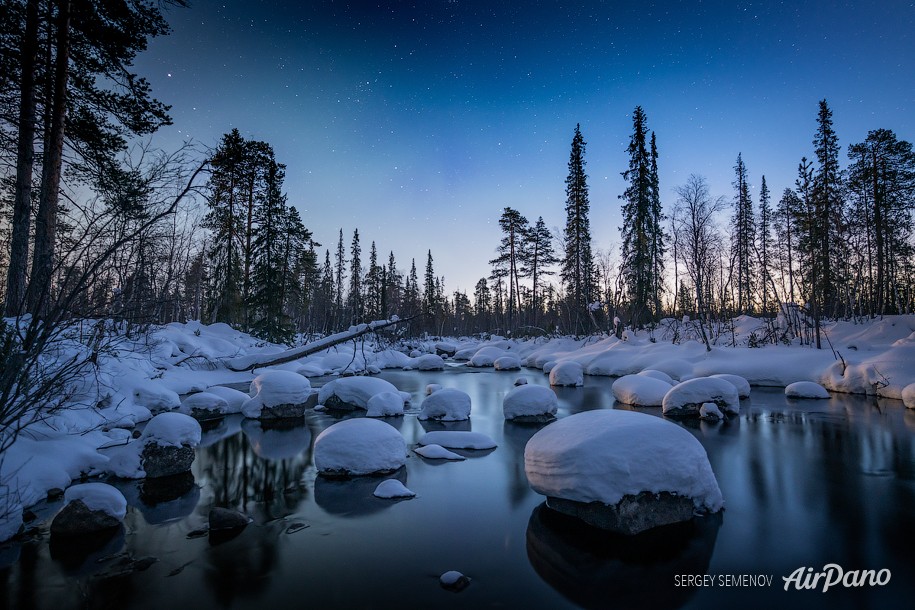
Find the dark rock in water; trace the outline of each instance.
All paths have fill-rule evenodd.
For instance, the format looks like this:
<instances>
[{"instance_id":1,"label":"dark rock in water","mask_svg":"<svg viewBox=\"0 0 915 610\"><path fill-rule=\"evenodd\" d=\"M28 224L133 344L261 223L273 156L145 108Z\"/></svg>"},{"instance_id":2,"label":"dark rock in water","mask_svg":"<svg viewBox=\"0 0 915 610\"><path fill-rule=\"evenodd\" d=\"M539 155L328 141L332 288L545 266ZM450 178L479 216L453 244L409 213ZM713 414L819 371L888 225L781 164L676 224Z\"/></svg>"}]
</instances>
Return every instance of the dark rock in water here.
<instances>
[{"instance_id":1,"label":"dark rock in water","mask_svg":"<svg viewBox=\"0 0 915 610\"><path fill-rule=\"evenodd\" d=\"M328 409L348 411L356 410L360 408L358 405L341 400L336 394L333 394L325 400L324 406Z\"/></svg>"},{"instance_id":2,"label":"dark rock in water","mask_svg":"<svg viewBox=\"0 0 915 610\"><path fill-rule=\"evenodd\" d=\"M465 589L469 586L471 579L460 572L454 571L448 571L441 575L439 580L442 588L454 592L459 592Z\"/></svg>"},{"instance_id":3,"label":"dark rock in water","mask_svg":"<svg viewBox=\"0 0 915 610\"><path fill-rule=\"evenodd\" d=\"M24 523L28 523L35 520L37 516L32 510L27 509L22 512L22 518Z\"/></svg>"},{"instance_id":4,"label":"dark rock in water","mask_svg":"<svg viewBox=\"0 0 915 610\"><path fill-rule=\"evenodd\" d=\"M306 410L314 408L317 404L318 395L318 391L312 391L304 402L294 404L290 403L278 405L270 407L266 406L262 407L261 413L258 419L262 421L290 419L299 419L303 418Z\"/></svg>"},{"instance_id":5,"label":"dark rock in water","mask_svg":"<svg viewBox=\"0 0 915 610\"><path fill-rule=\"evenodd\" d=\"M285 531L286 534L292 534L307 528L310 527L309 525L301 522L295 522L289 525Z\"/></svg>"},{"instance_id":6,"label":"dark rock in water","mask_svg":"<svg viewBox=\"0 0 915 610\"><path fill-rule=\"evenodd\" d=\"M122 523L118 519L101 510L90 510L82 500L74 500L65 506L54 518L50 527L52 536L77 536L107 532L111 533Z\"/></svg>"},{"instance_id":7,"label":"dark rock in water","mask_svg":"<svg viewBox=\"0 0 915 610\"><path fill-rule=\"evenodd\" d=\"M172 476L190 471L195 455L194 449L186 445L179 447L158 445L157 443L150 443L145 446L141 455L141 463L148 479Z\"/></svg>"},{"instance_id":8,"label":"dark rock in water","mask_svg":"<svg viewBox=\"0 0 915 610\"><path fill-rule=\"evenodd\" d=\"M199 529L193 530L186 535L186 539L191 539L200 538L208 535L209 531L207 528L201 528Z\"/></svg>"},{"instance_id":9,"label":"dark rock in water","mask_svg":"<svg viewBox=\"0 0 915 610\"><path fill-rule=\"evenodd\" d=\"M551 422L555 420L556 416L552 414L539 414L537 415L524 415L518 416L506 421L509 421L520 424L542 424Z\"/></svg>"},{"instance_id":10,"label":"dark rock in water","mask_svg":"<svg viewBox=\"0 0 915 610\"><path fill-rule=\"evenodd\" d=\"M235 530L239 530L245 528L250 521L248 516L238 511L220 507L213 507L209 513L209 530L211 533L220 531Z\"/></svg>"},{"instance_id":11,"label":"dark rock in water","mask_svg":"<svg viewBox=\"0 0 915 610\"><path fill-rule=\"evenodd\" d=\"M142 431L135 429L131 434L132 439L137 439L141 437L142 435Z\"/></svg>"},{"instance_id":12,"label":"dark rock in water","mask_svg":"<svg viewBox=\"0 0 915 610\"><path fill-rule=\"evenodd\" d=\"M187 471L174 475L142 480L139 485L140 491L139 499L147 506L154 506L158 504L175 500L183 496L193 489L195 482L192 472Z\"/></svg>"},{"instance_id":13,"label":"dark rock in water","mask_svg":"<svg viewBox=\"0 0 915 610\"><path fill-rule=\"evenodd\" d=\"M48 490L47 495L47 501L54 501L59 499L63 497L64 493L63 489L54 487Z\"/></svg>"},{"instance_id":14,"label":"dark rock in water","mask_svg":"<svg viewBox=\"0 0 915 610\"><path fill-rule=\"evenodd\" d=\"M694 515L694 503L690 498L665 492L658 494L643 492L637 495L626 495L616 504L611 506L600 502L583 503L554 497L548 497L547 506L554 510L577 518L589 524L602 529L626 535L633 535L657 527L690 520Z\"/></svg>"}]
</instances>

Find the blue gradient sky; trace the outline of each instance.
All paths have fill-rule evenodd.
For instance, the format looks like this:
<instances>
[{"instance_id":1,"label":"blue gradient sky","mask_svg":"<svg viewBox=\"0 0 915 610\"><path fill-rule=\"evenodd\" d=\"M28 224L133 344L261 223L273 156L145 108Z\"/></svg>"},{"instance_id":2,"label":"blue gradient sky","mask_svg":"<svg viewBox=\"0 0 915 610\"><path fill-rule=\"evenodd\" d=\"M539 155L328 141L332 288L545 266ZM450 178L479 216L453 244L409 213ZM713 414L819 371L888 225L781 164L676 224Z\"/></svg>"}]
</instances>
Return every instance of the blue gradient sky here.
<instances>
[{"instance_id":1,"label":"blue gradient sky","mask_svg":"<svg viewBox=\"0 0 915 610\"><path fill-rule=\"evenodd\" d=\"M874 128L891 128L903 139L913 140L915 100L915 3L892 0L865 2L488 2L459 0L400 2L193 2L191 8L168 11L173 34L155 41L136 63L159 99L172 105L174 124L157 135L155 143L170 149L186 138L209 147L234 126L247 137L270 142L287 168L286 190L320 243L333 250L341 227L348 242L358 226L366 255L373 239L385 258L392 249L402 270L415 258L421 275L427 249L432 249L436 273L446 277L447 288L471 291L477 279L486 275L500 237L497 220L504 206L513 206L533 221L541 214L550 228L564 225L564 184L573 129L579 122L586 140L594 247L605 250L619 245L620 202L633 107L642 105L657 136L662 199L668 209L674 201L673 189L691 173L706 175L714 193L732 197L732 166L741 152L756 192L762 173L776 197L794 181L800 156L811 156L818 100L828 99L843 152Z\"/></svg>"}]
</instances>

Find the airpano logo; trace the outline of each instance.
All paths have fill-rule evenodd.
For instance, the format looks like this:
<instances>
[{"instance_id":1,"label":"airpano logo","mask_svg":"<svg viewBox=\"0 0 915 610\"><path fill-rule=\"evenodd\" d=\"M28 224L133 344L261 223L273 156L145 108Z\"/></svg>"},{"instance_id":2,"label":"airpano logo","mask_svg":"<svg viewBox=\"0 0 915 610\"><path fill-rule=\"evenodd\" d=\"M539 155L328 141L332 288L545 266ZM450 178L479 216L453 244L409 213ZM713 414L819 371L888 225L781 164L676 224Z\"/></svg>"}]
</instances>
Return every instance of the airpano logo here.
<instances>
[{"instance_id":1,"label":"airpano logo","mask_svg":"<svg viewBox=\"0 0 915 610\"><path fill-rule=\"evenodd\" d=\"M821 571L817 572L811 567L801 567L796 569L787 577L782 577L784 582L784 590L788 591L792 587L796 590L819 590L824 593L831 588L840 586L846 588L884 586L891 581L891 573L889 569L873 570L852 570L846 571L837 564L831 563L825 565Z\"/></svg>"}]
</instances>

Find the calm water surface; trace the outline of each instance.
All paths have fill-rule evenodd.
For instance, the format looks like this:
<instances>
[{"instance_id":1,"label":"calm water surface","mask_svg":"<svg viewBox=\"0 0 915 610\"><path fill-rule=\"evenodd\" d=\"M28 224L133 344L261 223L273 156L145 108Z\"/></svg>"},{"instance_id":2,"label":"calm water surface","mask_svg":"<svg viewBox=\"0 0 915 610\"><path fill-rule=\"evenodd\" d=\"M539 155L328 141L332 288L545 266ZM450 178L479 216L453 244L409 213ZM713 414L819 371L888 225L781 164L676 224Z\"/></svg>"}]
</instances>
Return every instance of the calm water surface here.
<instances>
[{"instance_id":1,"label":"calm water surface","mask_svg":"<svg viewBox=\"0 0 915 610\"><path fill-rule=\"evenodd\" d=\"M418 497L404 501L379 500L371 495L379 479L331 481L315 477L311 448L318 433L336 420L329 414L308 413L306 425L288 430L264 430L258 423L233 417L206 433L190 478L176 492L128 482L119 485L131 504L123 531L100 549L76 551L49 546L46 519L59 509L59 502L37 508L39 528L31 541L0 547L0 605L15 609L100 607L143 608L565 608L569 607L654 608L911 608L915 602L915 481L915 415L896 401L837 395L828 401L788 401L780 389L754 388L738 419L721 424L689 423L686 427L705 447L727 503L722 515L662 529L630 540L600 533L551 512L527 484L523 466L523 446L538 428L504 422L500 403L519 375L544 386L548 379L538 372L500 373L459 368L439 373L386 372L381 376L413 395L412 407L405 417L385 419L402 433L411 448L426 430L447 428L415 418L426 384L437 383L469 392L473 406L471 420L446 427L488 433L500 446L492 452L466 452L466 462L431 462L412 453L398 476ZM893 577L885 587L784 592L782 578L802 566L819 570L829 562L849 569L890 569ZM557 388L561 417L585 410L614 408L610 379L588 377L584 388ZM212 506L235 507L251 515L255 521L235 538L224 542L196 536ZM723 575L772 575L772 587L721 587ZM438 574L457 569L473 579L468 589L456 594L439 587ZM677 574L711 574L719 585L714 587L675 587ZM149 567L135 561L156 558ZM660 417L660 409L642 410Z\"/></svg>"}]
</instances>

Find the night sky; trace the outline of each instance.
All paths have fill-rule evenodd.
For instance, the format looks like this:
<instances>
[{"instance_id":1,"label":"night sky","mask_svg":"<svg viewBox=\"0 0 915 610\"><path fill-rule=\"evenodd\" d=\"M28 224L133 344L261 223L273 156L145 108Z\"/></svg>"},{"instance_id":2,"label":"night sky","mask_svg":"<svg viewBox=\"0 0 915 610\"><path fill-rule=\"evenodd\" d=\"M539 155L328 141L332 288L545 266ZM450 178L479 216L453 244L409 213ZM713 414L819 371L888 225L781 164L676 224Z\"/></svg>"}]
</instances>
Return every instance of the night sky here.
<instances>
[{"instance_id":1,"label":"night sky","mask_svg":"<svg viewBox=\"0 0 915 610\"><path fill-rule=\"evenodd\" d=\"M155 40L135 64L161 100L172 105L173 126L160 130L153 143L172 150L185 138L209 147L235 127L246 137L270 142L287 169L286 192L319 242L333 251L341 227L348 247L354 227L360 230L365 260L373 239L385 261L391 249L404 271L414 256L421 276L429 248L449 290L468 290L488 272L500 236L497 221L503 207L513 206L533 222L541 214L550 228L564 225L564 182L574 126L580 122L587 150L594 249L619 249L620 203L633 107L641 104L657 137L662 199L668 210L675 201L674 188L694 172L708 177L714 194L732 198L733 164L741 152L756 196L763 173L776 200L793 183L801 156L811 157L818 100L828 99L845 161L847 144L862 141L869 129L890 128L905 140L915 140L915 3L890 0L867 2L800 1L784 2L573 2L430 0L407 2L220 2L193 0L190 8L167 11L173 34Z\"/></svg>"}]
</instances>

